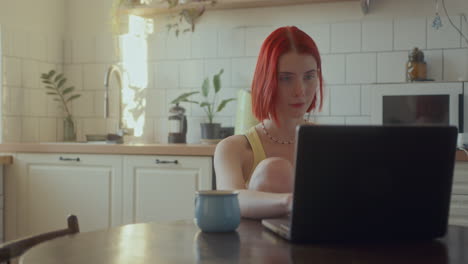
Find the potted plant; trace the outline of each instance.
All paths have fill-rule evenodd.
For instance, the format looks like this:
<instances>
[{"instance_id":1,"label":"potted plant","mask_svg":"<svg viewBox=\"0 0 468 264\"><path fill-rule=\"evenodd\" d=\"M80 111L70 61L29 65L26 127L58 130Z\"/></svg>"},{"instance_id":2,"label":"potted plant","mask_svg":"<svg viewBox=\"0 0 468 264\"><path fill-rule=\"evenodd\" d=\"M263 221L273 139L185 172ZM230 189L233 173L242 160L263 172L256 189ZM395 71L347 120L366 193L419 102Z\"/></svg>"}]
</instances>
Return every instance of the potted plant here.
<instances>
[{"instance_id":1,"label":"potted plant","mask_svg":"<svg viewBox=\"0 0 468 264\"><path fill-rule=\"evenodd\" d=\"M65 78L63 73L57 74L53 69L47 73L43 73L41 76L42 82L47 90L47 94L54 96L53 100L59 102L59 108L63 110L65 114L63 133L64 133L64 141L76 141L76 133L74 123L71 112L69 107L69 103L74 100L80 97L80 94L73 94L75 87L72 86L68 87L65 86L67 79Z\"/></svg>"},{"instance_id":2,"label":"potted plant","mask_svg":"<svg viewBox=\"0 0 468 264\"><path fill-rule=\"evenodd\" d=\"M226 105L231 101L235 100L235 98L232 98L221 100L218 104L217 97L218 94L221 89L221 78L220 78L224 71L222 68L218 73L213 76L212 80L214 92L210 100L210 81L208 77L204 79L201 89L201 94L203 98L200 102L194 101L189 99L192 95L200 93L198 92L194 92L184 93L175 99L170 103L177 103L186 102L198 104L205 111L208 122L206 123L201 123L201 139L220 139L220 133L221 123L214 123L214 118L217 113L223 110Z\"/></svg>"}]
</instances>

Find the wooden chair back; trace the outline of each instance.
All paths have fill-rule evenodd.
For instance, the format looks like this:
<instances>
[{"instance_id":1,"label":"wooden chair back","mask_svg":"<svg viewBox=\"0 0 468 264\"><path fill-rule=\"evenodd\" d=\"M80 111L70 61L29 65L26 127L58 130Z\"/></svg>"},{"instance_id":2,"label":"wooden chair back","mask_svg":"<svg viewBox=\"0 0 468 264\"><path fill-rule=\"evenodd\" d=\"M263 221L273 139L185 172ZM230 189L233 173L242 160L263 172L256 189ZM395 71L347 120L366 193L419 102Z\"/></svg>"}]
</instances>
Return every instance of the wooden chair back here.
<instances>
[{"instance_id":1,"label":"wooden chair back","mask_svg":"<svg viewBox=\"0 0 468 264\"><path fill-rule=\"evenodd\" d=\"M12 259L20 256L26 251L34 246L43 242L49 240L66 235L71 234L79 233L79 226L77 217L74 215L69 215L67 218L68 227L67 228L49 232L27 237L19 239L4 243L0 245L0 262L7 261L7 264Z\"/></svg>"}]
</instances>

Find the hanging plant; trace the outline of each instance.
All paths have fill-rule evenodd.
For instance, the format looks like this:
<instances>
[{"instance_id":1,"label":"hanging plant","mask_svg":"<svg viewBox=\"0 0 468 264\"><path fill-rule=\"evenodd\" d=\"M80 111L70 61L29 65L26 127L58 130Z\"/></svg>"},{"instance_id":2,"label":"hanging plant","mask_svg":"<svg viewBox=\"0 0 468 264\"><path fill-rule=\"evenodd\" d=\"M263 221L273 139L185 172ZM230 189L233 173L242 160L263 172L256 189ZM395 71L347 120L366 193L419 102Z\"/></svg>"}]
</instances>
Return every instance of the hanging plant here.
<instances>
[{"instance_id":1,"label":"hanging plant","mask_svg":"<svg viewBox=\"0 0 468 264\"><path fill-rule=\"evenodd\" d=\"M166 24L168 31L174 30L175 35L179 36L180 33L193 32L195 31L195 26L200 17L204 14L207 4L214 5L216 4L216 0L193 0L187 1L187 0L183 2L178 0L165 0L168 4L170 10L179 6L187 5L186 1L187 2L192 3L201 3L200 5L193 7L183 8L179 13L170 15L171 20L176 20L176 22ZM184 22L190 26L185 28L180 25Z\"/></svg>"}]
</instances>

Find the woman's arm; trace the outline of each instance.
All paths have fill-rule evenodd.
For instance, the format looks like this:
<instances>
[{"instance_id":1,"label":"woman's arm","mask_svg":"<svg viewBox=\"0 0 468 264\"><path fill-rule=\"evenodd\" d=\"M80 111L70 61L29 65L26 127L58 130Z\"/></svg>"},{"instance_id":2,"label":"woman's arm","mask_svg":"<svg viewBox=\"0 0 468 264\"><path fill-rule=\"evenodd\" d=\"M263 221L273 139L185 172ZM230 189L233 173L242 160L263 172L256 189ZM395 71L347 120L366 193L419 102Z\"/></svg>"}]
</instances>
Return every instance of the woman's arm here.
<instances>
[{"instance_id":1,"label":"woman's arm","mask_svg":"<svg viewBox=\"0 0 468 264\"><path fill-rule=\"evenodd\" d=\"M246 185L243 174L244 158L249 151L246 139L242 136L232 136L221 141L216 148L214 158L214 165L216 177L216 181L217 189L221 190L225 189L234 190L239 190L239 200L242 217L261 219L279 216L289 213L291 209L291 203L292 199L291 194L285 193L276 193L262 192L246 189Z\"/></svg>"}]
</instances>

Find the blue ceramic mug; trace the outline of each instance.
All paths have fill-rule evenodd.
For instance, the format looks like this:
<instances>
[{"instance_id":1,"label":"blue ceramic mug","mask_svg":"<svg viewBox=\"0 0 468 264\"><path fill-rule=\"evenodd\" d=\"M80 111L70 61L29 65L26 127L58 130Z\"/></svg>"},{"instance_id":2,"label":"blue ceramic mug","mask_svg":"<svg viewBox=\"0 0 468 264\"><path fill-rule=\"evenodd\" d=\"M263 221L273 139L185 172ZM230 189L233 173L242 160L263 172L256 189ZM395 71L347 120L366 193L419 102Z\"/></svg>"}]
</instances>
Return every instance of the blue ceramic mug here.
<instances>
[{"instance_id":1,"label":"blue ceramic mug","mask_svg":"<svg viewBox=\"0 0 468 264\"><path fill-rule=\"evenodd\" d=\"M240 210L237 191L219 190L214 190L210 191L200 191L196 192L195 205L195 219L196 223L201 230L205 232L226 232L233 231L240 225Z\"/></svg>"}]
</instances>

